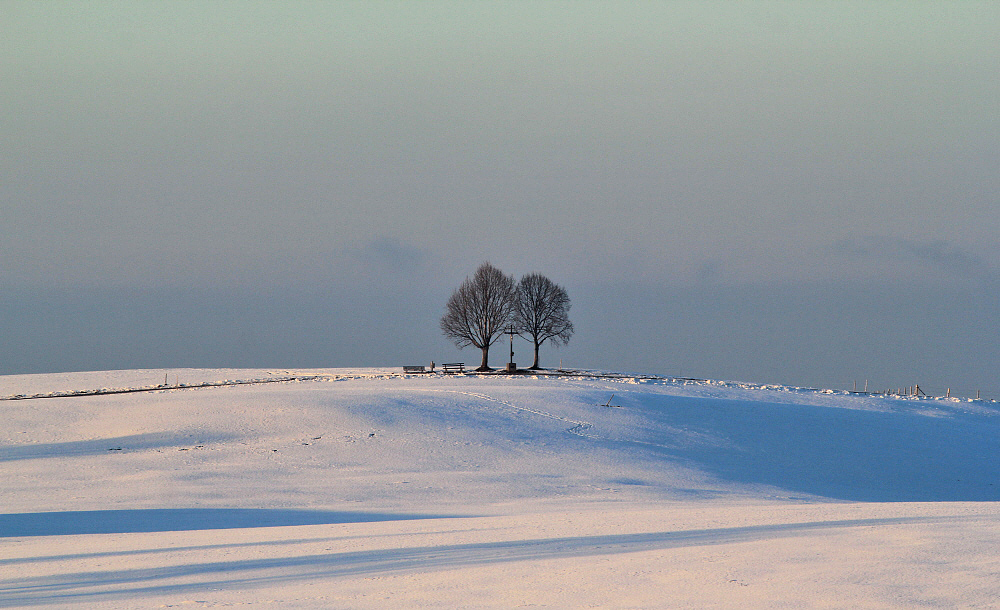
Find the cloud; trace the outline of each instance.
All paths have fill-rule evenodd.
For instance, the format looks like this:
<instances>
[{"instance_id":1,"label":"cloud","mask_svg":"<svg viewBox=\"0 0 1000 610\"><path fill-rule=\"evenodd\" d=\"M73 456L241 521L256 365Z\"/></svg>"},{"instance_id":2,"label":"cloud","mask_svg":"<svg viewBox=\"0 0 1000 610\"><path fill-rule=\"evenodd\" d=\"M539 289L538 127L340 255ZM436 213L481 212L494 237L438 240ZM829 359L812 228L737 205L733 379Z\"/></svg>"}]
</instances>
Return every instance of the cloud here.
<instances>
[{"instance_id":1,"label":"cloud","mask_svg":"<svg viewBox=\"0 0 1000 610\"><path fill-rule=\"evenodd\" d=\"M707 283L717 281L720 277L724 269L723 262L716 260L711 260L703 263L695 270L695 279L700 282Z\"/></svg>"},{"instance_id":2,"label":"cloud","mask_svg":"<svg viewBox=\"0 0 1000 610\"><path fill-rule=\"evenodd\" d=\"M907 253L920 263L943 271L957 273L969 276L979 276L988 274L990 267L986 260L960 247L942 240L926 242L911 241L907 240L900 243L902 251Z\"/></svg>"},{"instance_id":3,"label":"cloud","mask_svg":"<svg viewBox=\"0 0 1000 610\"><path fill-rule=\"evenodd\" d=\"M992 277L996 274L988 259L968 249L945 240L926 240L874 237L841 240L832 247L835 254L864 260L872 264L885 263L912 266L923 270L968 278L983 278Z\"/></svg>"},{"instance_id":4,"label":"cloud","mask_svg":"<svg viewBox=\"0 0 1000 610\"><path fill-rule=\"evenodd\" d=\"M394 237L378 236L369 241L354 252L354 256L373 267L386 267L396 269L420 265L428 259L429 253L425 250Z\"/></svg>"}]
</instances>

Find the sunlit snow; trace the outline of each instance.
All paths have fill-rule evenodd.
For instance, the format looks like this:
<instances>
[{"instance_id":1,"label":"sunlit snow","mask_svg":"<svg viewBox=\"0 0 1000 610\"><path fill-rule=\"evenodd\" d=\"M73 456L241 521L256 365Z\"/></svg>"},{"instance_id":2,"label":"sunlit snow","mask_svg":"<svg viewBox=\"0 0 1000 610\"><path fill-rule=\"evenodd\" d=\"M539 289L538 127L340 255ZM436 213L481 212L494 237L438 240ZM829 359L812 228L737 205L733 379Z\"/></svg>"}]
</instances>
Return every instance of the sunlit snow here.
<instances>
[{"instance_id":1,"label":"sunlit snow","mask_svg":"<svg viewBox=\"0 0 1000 610\"><path fill-rule=\"evenodd\" d=\"M1000 597L1000 504L1000 411L993 402L936 398L902 398L800 388L580 372L574 375L403 375L401 369L183 370L0 376L0 465L4 487L0 517L0 606L118 608L255 604L265 607L344 608L508 608L512 607L695 608L861 607L884 608L988 606Z\"/></svg>"}]
</instances>

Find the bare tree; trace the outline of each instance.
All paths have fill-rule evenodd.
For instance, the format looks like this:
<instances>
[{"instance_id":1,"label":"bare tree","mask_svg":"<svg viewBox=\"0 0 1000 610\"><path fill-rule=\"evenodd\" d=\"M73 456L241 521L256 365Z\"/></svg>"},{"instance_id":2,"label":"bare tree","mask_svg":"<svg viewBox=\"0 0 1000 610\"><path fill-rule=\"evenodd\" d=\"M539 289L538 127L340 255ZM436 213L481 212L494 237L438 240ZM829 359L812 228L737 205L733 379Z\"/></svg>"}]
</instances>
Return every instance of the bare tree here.
<instances>
[{"instance_id":1,"label":"bare tree","mask_svg":"<svg viewBox=\"0 0 1000 610\"><path fill-rule=\"evenodd\" d=\"M460 348L473 346L482 350L482 361L478 371L490 370L488 363L489 347L501 337L506 327L511 323L516 289L514 279L485 261L477 270L472 278L467 278L448 300L445 313L440 322L442 332Z\"/></svg>"},{"instance_id":2,"label":"bare tree","mask_svg":"<svg viewBox=\"0 0 1000 610\"><path fill-rule=\"evenodd\" d=\"M531 369L539 369L539 348L546 340L558 345L567 343L574 331L572 322L567 318L571 304L566 290L542 275L534 273L522 277L518 285L515 303L515 323L519 333L532 339L534 346L534 360Z\"/></svg>"}]
</instances>

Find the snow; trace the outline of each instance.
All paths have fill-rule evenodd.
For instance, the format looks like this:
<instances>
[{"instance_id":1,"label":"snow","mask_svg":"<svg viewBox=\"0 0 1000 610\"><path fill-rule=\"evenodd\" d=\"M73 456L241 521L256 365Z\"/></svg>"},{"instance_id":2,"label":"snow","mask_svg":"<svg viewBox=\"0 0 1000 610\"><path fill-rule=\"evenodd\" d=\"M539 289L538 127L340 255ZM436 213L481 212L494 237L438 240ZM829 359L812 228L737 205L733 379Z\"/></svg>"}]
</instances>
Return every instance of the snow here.
<instances>
[{"instance_id":1,"label":"snow","mask_svg":"<svg viewBox=\"0 0 1000 610\"><path fill-rule=\"evenodd\" d=\"M0 607L115 608L244 606L314 608L576 608L994 607L1000 596L1000 409L992 402L933 398L901 398L742 383L624 376L402 375L400 369L250 370L187 369L164 371L118 371L0 377L0 481Z\"/></svg>"}]
</instances>

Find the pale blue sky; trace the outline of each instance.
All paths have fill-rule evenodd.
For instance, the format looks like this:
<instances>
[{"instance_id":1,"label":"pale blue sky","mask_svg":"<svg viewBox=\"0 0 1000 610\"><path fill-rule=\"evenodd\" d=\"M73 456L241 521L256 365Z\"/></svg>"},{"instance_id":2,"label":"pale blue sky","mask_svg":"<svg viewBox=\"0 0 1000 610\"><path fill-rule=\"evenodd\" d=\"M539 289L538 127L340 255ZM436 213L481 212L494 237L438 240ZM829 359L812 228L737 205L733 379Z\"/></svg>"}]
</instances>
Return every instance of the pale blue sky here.
<instances>
[{"instance_id":1,"label":"pale blue sky","mask_svg":"<svg viewBox=\"0 0 1000 610\"><path fill-rule=\"evenodd\" d=\"M569 289L578 333L568 347L543 350L543 363L790 383L843 386L866 375L888 385L991 387L1000 399L998 336L1000 109L1000 5L990 2L334 2L6 2L0 2L0 274L3 341L0 372L120 367L387 365L474 357L448 346L435 324L450 291L484 259L514 275L540 270Z\"/></svg>"}]
</instances>

